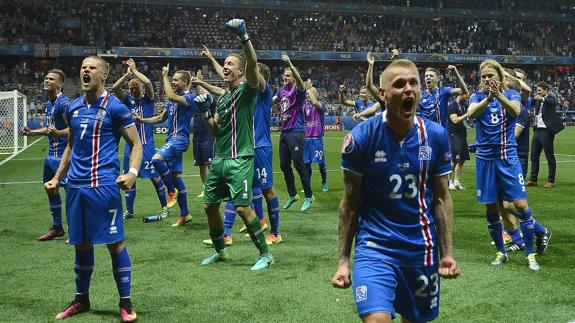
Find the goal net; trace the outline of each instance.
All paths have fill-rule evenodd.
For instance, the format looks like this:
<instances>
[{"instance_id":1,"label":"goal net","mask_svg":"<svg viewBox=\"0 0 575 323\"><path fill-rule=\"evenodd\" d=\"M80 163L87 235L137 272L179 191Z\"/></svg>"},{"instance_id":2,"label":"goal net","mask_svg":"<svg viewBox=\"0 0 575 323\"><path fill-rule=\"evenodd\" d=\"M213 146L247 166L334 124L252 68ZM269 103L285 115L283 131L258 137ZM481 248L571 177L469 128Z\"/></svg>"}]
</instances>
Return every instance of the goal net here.
<instances>
[{"instance_id":1,"label":"goal net","mask_svg":"<svg viewBox=\"0 0 575 323\"><path fill-rule=\"evenodd\" d=\"M25 95L15 90L14 91L0 92L0 154L17 154L26 148L28 143L26 137L19 134L22 128L27 125L27 100Z\"/></svg>"}]
</instances>

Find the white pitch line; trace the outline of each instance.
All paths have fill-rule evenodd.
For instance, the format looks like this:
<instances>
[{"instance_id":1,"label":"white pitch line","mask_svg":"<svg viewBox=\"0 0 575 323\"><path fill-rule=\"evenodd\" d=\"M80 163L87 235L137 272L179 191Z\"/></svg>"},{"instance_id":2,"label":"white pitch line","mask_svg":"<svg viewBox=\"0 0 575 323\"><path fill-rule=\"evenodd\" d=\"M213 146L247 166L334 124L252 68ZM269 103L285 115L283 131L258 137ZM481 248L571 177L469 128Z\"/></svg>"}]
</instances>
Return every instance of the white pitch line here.
<instances>
[{"instance_id":1,"label":"white pitch line","mask_svg":"<svg viewBox=\"0 0 575 323\"><path fill-rule=\"evenodd\" d=\"M4 164L12 159L30 147L39 141L43 139L44 138L39 138L29 145L23 150L14 155L11 156L5 159L0 162L0 166Z\"/></svg>"}]
</instances>

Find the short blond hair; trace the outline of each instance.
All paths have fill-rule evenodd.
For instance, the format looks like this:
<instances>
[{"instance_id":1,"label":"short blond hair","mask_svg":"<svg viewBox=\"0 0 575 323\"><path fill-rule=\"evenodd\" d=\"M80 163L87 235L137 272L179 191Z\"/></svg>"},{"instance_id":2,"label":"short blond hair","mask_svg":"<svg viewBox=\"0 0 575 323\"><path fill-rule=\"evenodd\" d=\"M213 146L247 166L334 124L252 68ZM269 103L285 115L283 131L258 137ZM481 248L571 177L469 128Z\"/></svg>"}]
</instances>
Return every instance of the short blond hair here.
<instances>
[{"instance_id":1,"label":"short blond hair","mask_svg":"<svg viewBox=\"0 0 575 323\"><path fill-rule=\"evenodd\" d=\"M392 61L388 66L387 64L387 66L381 74L380 77L380 88L384 88L384 86L388 81L389 77L390 69L397 67L401 67L409 69L413 69L416 71L418 82L419 80L419 72L416 65L412 61L405 59L400 59Z\"/></svg>"}]
</instances>

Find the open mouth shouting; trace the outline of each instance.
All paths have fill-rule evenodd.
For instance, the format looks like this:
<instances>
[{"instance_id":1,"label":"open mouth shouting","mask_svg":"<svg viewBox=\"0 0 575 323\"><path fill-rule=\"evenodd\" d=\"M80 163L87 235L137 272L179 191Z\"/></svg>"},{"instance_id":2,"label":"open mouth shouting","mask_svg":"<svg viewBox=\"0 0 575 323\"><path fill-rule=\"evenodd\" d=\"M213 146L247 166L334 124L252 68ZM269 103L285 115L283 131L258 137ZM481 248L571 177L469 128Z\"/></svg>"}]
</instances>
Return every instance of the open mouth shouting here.
<instances>
[{"instance_id":1,"label":"open mouth shouting","mask_svg":"<svg viewBox=\"0 0 575 323\"><path fill-rule=\"evenodd\" d=\"M88 74L86 73L82 75L82 83L84 86L88 86L90 84L91 80L91 76Z\"/></svg>"},{"instance_id":2,"label":"open mouth shouting","mask_svg":"<svg viewBox=\"0 0 575 323\"><path fill-rule=\"evenodd\" d=\"M401 108L404 114L411 114L413 111L414 104L415 102L415 98L411 97L406 97L402 102Z\"/></svg>"}]
</instances>

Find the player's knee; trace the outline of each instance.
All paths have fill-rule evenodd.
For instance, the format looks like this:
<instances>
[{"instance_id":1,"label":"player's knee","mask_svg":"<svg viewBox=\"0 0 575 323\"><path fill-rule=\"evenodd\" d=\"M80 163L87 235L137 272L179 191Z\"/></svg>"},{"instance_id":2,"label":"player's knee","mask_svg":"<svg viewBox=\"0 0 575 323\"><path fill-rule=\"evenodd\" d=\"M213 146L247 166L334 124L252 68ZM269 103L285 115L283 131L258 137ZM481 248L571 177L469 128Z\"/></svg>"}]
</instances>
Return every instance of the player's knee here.
<instances>
[{"instance_id":1,"label":"player's knee","mask_svg":"<svg viewBox=\"0 0 575 323\"><path fill-rule=\"evenodd\" d=\"M498 204L496 203L489 203L491 204L486 204L486 209L488 214L492 214L498 212Z\"/></svg>"},{"instance_id":2,"label":"player's knee","mask_svg":"<svg viewBox=\"0 0 575 323\"><path fill-rule=\"evenodd\" d=\"M507 213L505 214L509 214L508 217L512 217L511 215L516 213L516 211L515 206L513 202L505 201L504 200L501 204L502 209Z\"/></svg>"},{"instance_id":3,"label":"player's knee","mask_svg":"<svg viewBox=\"0 0 575 323\"><path fill-rule=\"evenodd\" d=\"M90 249L93 248L93 245L88 243L84 243L82 244L76 245L75 248L76 251L85 251Z\"/></svg>"},{"instance_id":4,"label":"player's knee","mask_svg":"<svg viewBox=\"0 0 575 323\"><path fill-rule=\"evenodd\" d=\"M113 254L117 255L118 254L125 248L125 244L124 240L118 242L109 244L106 245L110 253Z\"/></svg>"},{"instance_id":5,"label":"player's knee","mask_svg":"<svg viewBox=\"0 0 575 323\"><path fill-rule=\"evenodd\" d=\"M388 323L392 322L390 313L378 312L374 312L362 317L362 321L365 323Z\"/></svg>"},{"instance_id":6,"label":"player's knee","mask_svg":"<svg viewBox=\"0 0 575 323\"><path fill-rule=\"evenodd\" d=\"M216 214L216 216L219 209L219 204L209 204L205 203L203 207L205 212L207 216L212 216L210 215Z\"/></svg>"},{"instance_id":7,"label":"player's knee","mask_svg":"<svg viewBox=\"0 0 575 323\"><path fill-rule=\"evenodd\" d=\"M514 208L519 211L525 212L528 208L528 205L527 200L523 199L519 199L521 200L517 200L513 201Z\"/></svg>"},{"instance_id":8,"label":"player's knee","mask_svg":"<svg viewBox=\"0 0 575 323\"><path fill-rule=\"evenodd\" d=\"M267 189L262 189L262 193L263 193L265 199L268 200L269 200L275 197L276 195L275 189L276 188L272 187Z\"/></svg>"}]
</instances>

